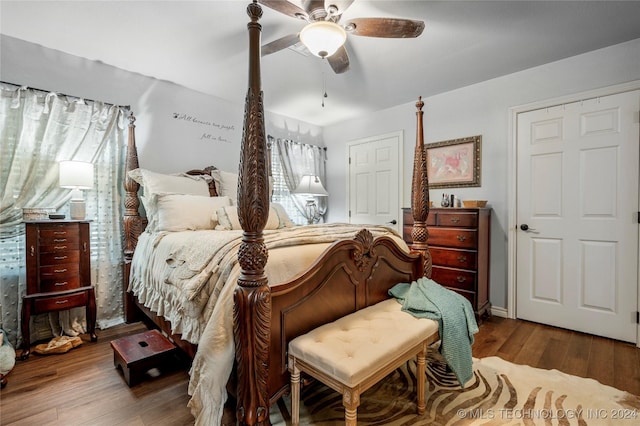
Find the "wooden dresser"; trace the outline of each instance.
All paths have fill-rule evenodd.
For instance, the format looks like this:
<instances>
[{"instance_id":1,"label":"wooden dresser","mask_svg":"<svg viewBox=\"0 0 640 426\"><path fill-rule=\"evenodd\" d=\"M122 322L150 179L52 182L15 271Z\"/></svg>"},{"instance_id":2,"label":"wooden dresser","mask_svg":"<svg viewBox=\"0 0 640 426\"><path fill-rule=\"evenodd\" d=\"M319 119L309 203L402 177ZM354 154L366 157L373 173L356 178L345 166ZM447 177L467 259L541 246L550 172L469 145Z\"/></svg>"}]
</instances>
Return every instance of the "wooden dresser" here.
<instances>
[{"instance_id":1,"label":"wooden dresser","mask_svg":"<svg viewBox=\"0 0 640 426\"><path fill-rule=\"evenodd\" d=\"M431 208L427 221L429 237L427 242L432 256L432 279L444 286L464 296L470 301L477 316L480 317L485 314L490 314L489 282L490 224L491 208ZM411 231L413 219L410 209L406 208L403 211L403 237L407 244L412 245Z\"/></svg>"},{"instance_id":2,"label":"wooden dresser","mask_svg":"<svg viewBox=\"0 0 640 426\"><path fill-rule=\"evenodd\" d=\"M91 282L90 253L90 221L64 220L41 220L39 221L25 221L26 239L26 269L27 291L23 298L22 315L22 328L23 350L20 358L26 359L30 352L30 319L31 315L47 312L64 310L85 305L87 326L92 342L97 339L95 332L96 310L95 294Z\"/></svg>"}]
</instances>

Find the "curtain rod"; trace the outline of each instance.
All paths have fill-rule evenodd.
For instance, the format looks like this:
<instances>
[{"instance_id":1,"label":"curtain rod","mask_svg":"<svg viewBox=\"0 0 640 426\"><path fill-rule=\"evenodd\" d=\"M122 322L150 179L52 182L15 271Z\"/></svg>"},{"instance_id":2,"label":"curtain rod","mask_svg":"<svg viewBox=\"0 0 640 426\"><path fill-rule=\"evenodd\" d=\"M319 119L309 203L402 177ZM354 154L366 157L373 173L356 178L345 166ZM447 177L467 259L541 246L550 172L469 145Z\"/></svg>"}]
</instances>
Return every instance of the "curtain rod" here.
<instances>
[{"instance_id":1,"label":"curtain rod","mask_svg":"<svg viewBox=\"0 0 640 426\"><path fill-rule=\"evenodd\" d=\"M26 87L33 90L38 91L45 93L54 93L59 96L63 96L71 98L81 99L86 101L95 103L100 102L106 105L111 106L121 107L126 109L131 110L130 105L119 105L107 102L102 101L98 101L91 99L86 98L73 95L69 95L62 93L49 90L45 90L29 86L24 86L18 85L14 83L7 82L0 80L0 83L9 85L15 87L19 89L23 87Z\"/></svg>"},{"instance_id":2,"label":"curtain rod","mask_svg":"<svg viewBox=\"0 0 640 426\"><path fill-rule=\"evenodd\" d=\"M302 145L304 145L319 148L325 150L323 151L327 151L327 147L311 144L300 142L295 141L291 140L291 142ZM267 135L267 138L270 139L279 139L281 138L276 138L271 135ZM285 139L283 140L287 140L289 139Z\"/></svg>"}]
</instances>

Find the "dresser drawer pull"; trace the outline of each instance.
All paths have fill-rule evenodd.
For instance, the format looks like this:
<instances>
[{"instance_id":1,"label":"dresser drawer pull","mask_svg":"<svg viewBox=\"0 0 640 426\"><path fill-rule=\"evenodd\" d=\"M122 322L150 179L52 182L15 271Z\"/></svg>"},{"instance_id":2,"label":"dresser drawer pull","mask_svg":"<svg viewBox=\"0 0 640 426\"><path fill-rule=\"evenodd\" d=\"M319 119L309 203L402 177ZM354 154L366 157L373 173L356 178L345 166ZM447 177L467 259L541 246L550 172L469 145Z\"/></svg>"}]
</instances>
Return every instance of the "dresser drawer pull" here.
<instances>
[{"instance_id":1,"label":"dresser drawer pull","mask_svg":"<svg viewBox=\"0 0 640 426\"><path fill-rule=\"evenodd\" d=\"M460 283L462 283L466 281L466 278L463 276L457 276L457 281Z\"/></svg>"},{"instance_id":2,"label":"dresser drawer pull","mask_svg":"<svg viewBox=\"0 0 640 426\"><path fill-rule=\"evenodd\" d=\"M458 223L460 220L460 218L458 217L451 217L450 220L452 223Z\"/></svg>"},{"instance_id":3,"label":"dresser drawer pull","mask_svg":"<svg viewBox=\"0 0 640 426\"><path fill-rule=\"evenodd\" d=\"M65 269L58 269L54 270L54 273L62 273L67 272L67 271L66 267Z\"/></svg>"},{"instance_id":4,"label":"dresser drawer pull","mask_svg":"<svg viewBox=\"0 0 640 426\"><path fill-rule=\"evenodd\" d=\"M54 260L63 260L68 258L68 256L64 255L66 256L56 256L55 255Z\"/></svg>"},{"instance_id":5,"label":"dresser drawer pull","mask_svg":"<svg viewBox=\"0 0 640 426\"><path fill-rule=\"evenodd\" d=\"M54 249L57 250L63 250L67 249L67 246L54 246Z\"/></svg>"},{"instance_id":6,"label":"dresser drawer pull","mask_svg":"<svg viewBox=\"0 0 640 426\"><path fill-rule=\"evenodd\" d=\"M54 231L53 233L56 235L66 235L66 231Z\"/></svg>"},{"instance_id":7,"label":"dresser drawer pull","mask_svg":"<svg viewBox=\"0 0 640 426\"><path fill-rule=\"evenodd\" d=\"M57 300L55 303L60 305L65 304L66 304L70 301L67 299L63 300Z\"/></svg>"},{"instance_id":8,"label":"dresser drawer pull","mask_svg":"<svg viewBox=\"0 0 640 426\"><path fill-rule=\"evenodd\" d=\"M57 286L64 286L68 284L68 282L64 281L66 282L56 283L53 285Z\"/></svg>"},{"instance_id":9,"label":"dresser drawer pull","mask_svg":"<svg viewBox=\"0 0 640 426\"><path fill-rule=\"evenodd\" d=\"M33 245L31 245L30 248L30 256L33 256L31 257L35 256L35 249Z\"/></svg>"},{"instance_id":10,"label":"dresser drawer pull","mask_svg":"<svg viewBox=\"0 0 640 426\"><path fill-rule=\"evenodd\" d=\"M463 242L466 240L466 236L462 235L457 235L457 237L458 241Z\"/></svg>"},{"instance_id":11,"label":"dresser drawer pull","mask_svg":"<svg viewBox=\"0 0 640 426\"><path fill-rule=\"evenodd\" d=\"M468 257L460 255L462 256L458 256L457 259L459 262L463 263L467 261L467 258Z\"/></svg>"},{"instance_id":12,"label":"dresser drawer pull","mask_svg":"<svg viewBox=\"0 0 640 426\"><path fill-rule=\"evenodd\" d=\"M87 243L85 242L83 242L83 251L86 252L87 250Z\"/></svg>"},{"instance_id":13,"label":"dresser drawer pull","mask_svg":"<svg viewBox=\"0 0 640 426\"><path fill-rule=\"evenodd\" d=\"M57 243L60 242L65 242L68 240L65 238L61 238L63 239L54 239L53 241Z\"/></svg>"}]
</instances>

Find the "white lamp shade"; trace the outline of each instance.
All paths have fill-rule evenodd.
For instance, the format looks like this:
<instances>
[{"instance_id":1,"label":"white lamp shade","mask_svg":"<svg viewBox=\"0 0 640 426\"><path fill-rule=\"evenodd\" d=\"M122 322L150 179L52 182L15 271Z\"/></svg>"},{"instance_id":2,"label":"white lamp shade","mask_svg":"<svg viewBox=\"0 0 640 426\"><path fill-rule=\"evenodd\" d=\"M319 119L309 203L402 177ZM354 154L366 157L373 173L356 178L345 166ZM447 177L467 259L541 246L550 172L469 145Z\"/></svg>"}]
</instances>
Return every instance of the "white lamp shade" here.
<instances>
[{"instance_id":1,"label":"white lamp shade","mask_svg":"<svg viewBox=\"0 0 640 426\"><path fill-rule=\"evenodd\" d=\"M61 161L59 164L59 186L64 188L83 189L89 189L93 187L94 181L94 168L93 163L77 161Z\"/></svg>"},{"instance_id":2,"label":"white lamp shade","mask_svg":"<svg viewBox=\"0 0 640 426\"><path fill-rule=\"evenodd\" d=\"M344 29L337 24L329 21L318 21L305 26L300 33L299 37L301 41L313 55L323 58L331 56L345 43L347 35Z\"/></svg>"},{"instance_id":3,"label":"white lamp shade","mask_svg":"<svg viewBox=\"0 0 640 426\"><path fill-rule=\"evenodd\" d=\"M314 196L327 196L329 195L323 186L318 176L310 175L304 175L301 180L299 184L293 192L294 194Z\"/></svg>"}]
</instances>

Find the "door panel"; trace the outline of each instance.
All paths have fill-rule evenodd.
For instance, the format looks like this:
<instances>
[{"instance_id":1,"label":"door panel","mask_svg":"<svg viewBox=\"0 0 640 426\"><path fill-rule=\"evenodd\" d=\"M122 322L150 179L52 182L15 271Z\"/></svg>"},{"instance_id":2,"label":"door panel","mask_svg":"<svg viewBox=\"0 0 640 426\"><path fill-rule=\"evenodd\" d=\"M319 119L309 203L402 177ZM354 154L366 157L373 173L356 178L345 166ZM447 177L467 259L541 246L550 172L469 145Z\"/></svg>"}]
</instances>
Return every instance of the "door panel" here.
<instances>
[{"instance_id":1,"label":"door panel","mask_svg":"<svg viewBox=\"0 0 640 426\"><path fill-rule=\"evenodd\" d=\"M629 92L522 113L517 116L517 244L516 263L517 317L529 320L631 342L636 342L635 312L638 308L638 225L640 134L637 117L640 103L640 91ZM524 223L529 227L525 231L521 227Z\"/></svg>"},{"instance_id":2,"label":"door panel","mask_svg":"<svg viewBox=\"0 0 640 426\"><path fill-rule=\"evenodd\" d=\"M385 225L389 226L399 231L401 226L400 207L401 182L399 177L400 173L400 156L402 144L402 132L379 136L351 142L348 145L349 158L348 215L350 223Z\"/></svg>"}]
</instances>

